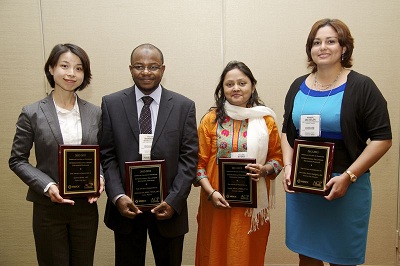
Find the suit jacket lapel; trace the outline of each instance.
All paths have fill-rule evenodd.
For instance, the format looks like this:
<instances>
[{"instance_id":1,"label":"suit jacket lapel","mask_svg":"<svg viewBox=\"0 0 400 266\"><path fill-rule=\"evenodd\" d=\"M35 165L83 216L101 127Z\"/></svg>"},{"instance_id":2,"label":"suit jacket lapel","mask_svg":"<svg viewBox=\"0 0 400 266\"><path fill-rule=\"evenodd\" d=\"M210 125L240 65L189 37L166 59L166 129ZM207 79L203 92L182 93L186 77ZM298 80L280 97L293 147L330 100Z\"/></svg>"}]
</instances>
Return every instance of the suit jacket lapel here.
<instances>
[{"instance_id":1,"label":"suit jacket lapel","mask_svg":"<svg viewBox=\"0 0 400 266\"><path fill-rule=\"evenodd\" d=\"M164 128L167 122L173 107L172 97L168 90L162 87L162 92L160 102L156 126L154 134L153 145L154 146L163 131Z\"/></svg>"},{"instance_id":2,"label":"suit jacket lapel","mask_svg":"<svg viewBox=\"0 0 400 266\"><path fill-rule=\"evenodd\" d=\"M89 109L86 104L88 102L81 100L78 96L77 98L81 120L82 132L82 140L81 144L83 144L88 143L89 137L90 126L92 125L92 121L91 121L93 118Z\"/></svg>"},{"instance_id":3,"label":"suit jacket lapel","mask_svg":"<svg viewBox=\"0 0 400 266\"><path fill-rule=\"evenodd\" d=\"M138 116L137 109L136 98L134 90L134 87L132 87L128 89L124 95L125 96L121 99L124 106L128 122L135 138L139 141L139 135L140 131L138 121Z\"/></svg>"},{"instance_id":4,"label":"suit jacket lapel","mask_svg":"<svg viewBox=\"0 0 400 266\"><path fill-rule=\"evenodd\" d=\"M52 96L52 92L48 97L44 98L41 102L40 107L44 114L47 120L49 126L55 139L58 144L63 144L63 140L61 131L57 115Z\"/></svg>"}]
</instances>

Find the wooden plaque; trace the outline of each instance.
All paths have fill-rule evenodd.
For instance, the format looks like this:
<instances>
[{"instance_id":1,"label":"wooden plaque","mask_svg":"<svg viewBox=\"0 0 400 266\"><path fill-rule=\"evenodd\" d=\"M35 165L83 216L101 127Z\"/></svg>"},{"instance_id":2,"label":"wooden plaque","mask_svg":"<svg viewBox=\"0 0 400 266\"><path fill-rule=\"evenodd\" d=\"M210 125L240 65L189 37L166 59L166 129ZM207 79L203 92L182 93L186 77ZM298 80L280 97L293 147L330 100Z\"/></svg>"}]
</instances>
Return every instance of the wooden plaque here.
<instances>
[{"instance_id":1,"label":"wooden plaque","mask_svg":"<svg viewBox=\"0 0 400 266\"><path fill-rule=\"evenodd\" d=\"M257 208L257 186L256 182L252 180L250 176L247 175L248 171L245 167L250 163L254 163L257 161L252 158L218 158L219 176L219 183L220 191L228 202L230 206L235 207L242 207Z\"/></svg>"},{"instance_id":2,"label":"wooden plaque","mask_svg":"<svg viewBox=\"0 0 400 266\"><path fill-rule=\"evenodd\" d=\"M59 173L59 188L60 196L64 198L95 196L99 196L100 180L100 166L99 145L59 145L59 157L58 161Z\"/></svg>"},{"instance_id":3,"label":"wooden plaque","mask_svg":"<svg viewBox=\"0 0 400 266\"><path fill-rule=\"evenodd\" d=\"M149 210L160 204L165 198L167 194L165 160L150 160L146 161L141 161L125 162L126 182L125 186L127 195L131 198L135 205L141 210Z\"/></svg>"},{"instance_id":4,"label":"wooden plaque","mask_svg":"<svg viewBox=\"0 0 400 266\"><path fill-rule=\"evenodd\" d=\"M331 179L332 171L334 148L334 143L326 142L314 142L295 139L291 175L291 184L289 187L291 190L316 194L326 195L330 192L326 188L326 183Z\"/></svg>"}]
</instances>

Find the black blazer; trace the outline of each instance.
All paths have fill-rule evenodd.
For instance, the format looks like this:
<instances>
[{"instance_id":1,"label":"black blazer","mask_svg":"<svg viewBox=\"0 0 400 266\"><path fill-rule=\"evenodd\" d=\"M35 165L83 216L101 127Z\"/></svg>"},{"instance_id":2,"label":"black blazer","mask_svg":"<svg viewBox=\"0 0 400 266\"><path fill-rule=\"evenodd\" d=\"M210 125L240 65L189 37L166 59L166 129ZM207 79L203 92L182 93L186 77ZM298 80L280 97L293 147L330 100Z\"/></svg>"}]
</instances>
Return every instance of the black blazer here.
<instances>
[{"instance_id":1,"label":"black blazer","mask_svg":"<svg viewBox=\"0 0 400 266\"><path fill-rule=\"evenodd\" d=\"M392 139L391 126L387 107L387 103L385 99L374 82L369 77L352 70L347 77L346 88L344 92L341 110L341 127L344 141L347 151L350 156L351 161L355 161L363 151L367 145L367 140L383 140ZM293 147L294 140L299 136L293 123L292 114L295 96L298 92L301 85L309 74L307 74L296 79L291 85L285 99L285 111L282 132L287 134L288 143Z\"/></svg>"},{"instance_id":2,"label":"black blazer","mask_svg":"<svg viewBox=\"0 0 400 266\"><path fill-rule=\"evenodd\" d=\"M158 221L158 227L162 235L166 237L174 237L188 233L188 221L187 198L197 171L198 153L198 142L196 121L195 102L177 93L162 88L160 104L151 152L151 160L165 159L166 163L167 188L168 194L165 201L175 209L175 215L169 220ZM108 198L104 220L106 225L111 229L123 233L129 233L135 221L122 216L111 200L118 194L125 194L125 161L140 161L142 156L138 153L139 139L139 127L135 93L133 86L124 90L102 97L103 124L100 145L101 158L106 180L106 191Z\"/></svg>"},{"instance_id":3,"label":"black blazer","mask_svg":"<svg viewBox=\"0 0 400 266\"><path fill-rule=\"evenodd\" d=\"M51 182L58 183L58 145L63 143L62 135L54 103L52 97L52 93L45 98L23 108L16 125L16 132L13 143L9 162L9 166L23 182L30 186L27 195L27 200L43 204L52 204L50 198L44 195L44 188ZM98 143L98 134L101 121L101 111L99 107L77 97L81 120L82 128L82 144L88 144L93 145ZM29 161L30 150L35 144L36 166L31 165Z\"/></svg>"}]
</instances>

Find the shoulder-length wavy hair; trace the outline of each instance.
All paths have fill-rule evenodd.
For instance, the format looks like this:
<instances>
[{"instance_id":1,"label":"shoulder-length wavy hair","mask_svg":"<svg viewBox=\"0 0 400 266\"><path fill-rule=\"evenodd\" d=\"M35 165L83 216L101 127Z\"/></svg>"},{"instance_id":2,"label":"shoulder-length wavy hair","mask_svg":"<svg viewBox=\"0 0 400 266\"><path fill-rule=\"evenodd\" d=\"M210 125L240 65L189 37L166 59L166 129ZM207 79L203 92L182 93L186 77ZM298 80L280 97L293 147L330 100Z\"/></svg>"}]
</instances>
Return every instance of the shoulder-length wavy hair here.
<instances>
[{"instance_id":1,"label":"shoulder-length wavy hair","mask_svg":"<svg viewBox=\"0 0 400 266\"><path fill-rule=\"evenodd\" d=\"M343 55L341 62L342 67L348 68L352 66L352 55L354 48L354 40L347 25L338 19L332 19L326 18L315 22L311 29L307 39L306 47L306 51L308 58L308 67L312 69L312 73L315 73L317 70L317 66L312 59L311 55L311 51L316 34L319 29L326 26L330 26L337 32L338 36L338 40L341 47L346 47L346 51Z\"/></svg>"}]
</instances>

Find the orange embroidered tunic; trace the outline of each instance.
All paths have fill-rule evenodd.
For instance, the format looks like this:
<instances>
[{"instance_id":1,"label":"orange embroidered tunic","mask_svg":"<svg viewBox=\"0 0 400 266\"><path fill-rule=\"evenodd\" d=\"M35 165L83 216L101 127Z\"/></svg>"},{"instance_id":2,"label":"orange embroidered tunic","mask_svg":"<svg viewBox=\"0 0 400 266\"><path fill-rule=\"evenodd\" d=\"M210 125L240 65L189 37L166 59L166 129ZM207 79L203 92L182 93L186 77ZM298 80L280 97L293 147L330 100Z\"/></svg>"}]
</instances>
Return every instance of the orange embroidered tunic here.
<instances>
[{"instance_id":1,"label":"orange embroidered tunic","mask_svg":"<svg viewBox=\"0 0 400 266\"><path fill-rule=\"evenodd\" d=\"M225 210L214 208L211 202L207 200L208 195L202 190L200 194L200 203L197 216L198 228L195 265L200 266L204 266L217 265L221 266L226 265L232 266L239 265L264 265L264 260L270 228L270 222L260 224L259 229L248 235L251 223L251 217L244 216L246 208L234 207ZM247 145L246 141L248 120L241 121L230 119L228 116L222 127L215 123L216 111L211 111L203 117L198 130L199 136L199 153L198 178L208 178L213 188L219 190L217 158L224 157L230 157L231 152L240 152L247 151ZM282 153L280 143L279 131L272 117L266 116L264 119L267 125L269 136L268 154L266 161L272 164L276 171L280 172L280 165L282 165ZM268 178L266 181L268 194L270 182Z\"/></svg>"}]
</instances>

